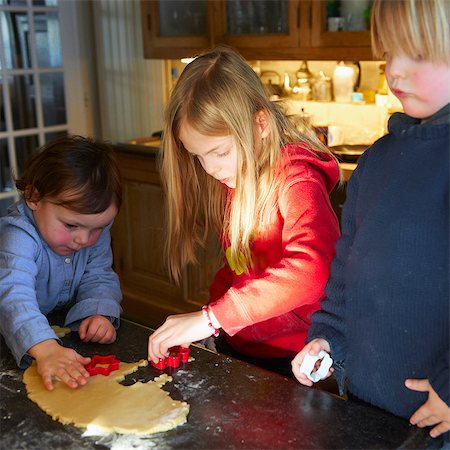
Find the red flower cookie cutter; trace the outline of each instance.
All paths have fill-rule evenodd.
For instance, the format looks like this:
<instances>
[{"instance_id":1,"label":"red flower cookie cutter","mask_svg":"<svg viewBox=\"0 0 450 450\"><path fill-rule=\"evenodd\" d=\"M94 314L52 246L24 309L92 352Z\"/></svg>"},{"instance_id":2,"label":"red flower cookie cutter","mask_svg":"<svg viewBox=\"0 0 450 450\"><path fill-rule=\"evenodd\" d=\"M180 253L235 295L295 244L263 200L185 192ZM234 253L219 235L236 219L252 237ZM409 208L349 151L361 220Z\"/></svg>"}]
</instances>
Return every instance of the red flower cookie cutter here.
<instances>
[{"instance_id":1,"label":"red flower cookie cutter","mask_svg":"<svg viewBox=\"0 0 450 450\"><path fill-rule=\"evenodd\" d=\"M102 356L98 355L94 355L89 363L85 367L88 372L92 376L100 374L107 376L113 371L118 370L120 361L115 358L115 355ZM97 366L101 364L103 366Z\"/></svg>"},{"instance_id":2,"label":"red flower cookie cutter","mask_svg":"<svg viewBox=\"0 0 450 450\"><path fill-rule=\"evenodd\" d=\"M153 366L158 369L163 370L167 367L178 368L181 362L183 363L187 363L189 359L190 349L185 347L176 346L169 349L169 356L165 358L159 359L158 363L152 362Z\"/></svg>"}]
</instances>

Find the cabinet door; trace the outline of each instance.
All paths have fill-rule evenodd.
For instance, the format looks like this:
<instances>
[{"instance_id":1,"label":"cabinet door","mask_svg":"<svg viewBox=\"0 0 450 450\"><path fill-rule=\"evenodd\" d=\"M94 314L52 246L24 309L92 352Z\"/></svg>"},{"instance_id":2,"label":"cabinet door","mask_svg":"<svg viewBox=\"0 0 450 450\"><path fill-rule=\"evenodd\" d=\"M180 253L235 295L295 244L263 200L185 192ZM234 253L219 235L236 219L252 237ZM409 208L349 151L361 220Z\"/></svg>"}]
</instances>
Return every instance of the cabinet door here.
<instances>
[{"instance_id":1,"label":"cabinet door","mask_svg":"<svg viewBox=\"0 0 450 450\"><path fill-rule=\"evenodd\" d=\"M369 24L371 0L317 0L312 2L311 17L311 30L312 46L317 47L334 47L347 48L359 49L363 48L367 49L366 57L371 58L370 48L371 44L370 37Z\"/></svg>"},{"instance_id":2,"label":"cabinet door","mask_svg":"<svg viewBox=\"0 0 450 450\"><path fill-rule=\"evenodd\" d=\"M212 4L206 0L143 0L141 3L142 25L144 48L144 57L149 58L180 58L193 56L202 50L211 46L211 32Z\"/></svg>"},{"instance_id":3,"label":"cabinet door","mask_svg":"<svg viewBox=\"0 0 450 450\"><path fill-rule=\"evenodd\" d=\"M183 288L172 283L169 277L164 260L165 227L164 210L164 195L155 159L149 156L142 156L117 153L123 179L123 198L122 207L112 228L112 241L114 256L114 265L120 279L124 299L123 302L124 316L150 326L155 326L163 321L168 314L185 311L187 307L183 307Z\"/></svg>"},{"instance_id":4,"label":"cabinet door","mask_svg":"<svg viewBox=\"0 0 450 450\"><path fill-rule=\"evenodd\" d=\"M293 48L306 45L307 33L301 35L299 31L302 13L305 9L305 2L294 0L222 0L214 3L218 10L215 16L214 28L215 32L215 42L222 42L239 49L243 55L249 58L258 58L258 51L267 58L267 52L279 52L283 48Z\"/></svg>"}]
</instances>

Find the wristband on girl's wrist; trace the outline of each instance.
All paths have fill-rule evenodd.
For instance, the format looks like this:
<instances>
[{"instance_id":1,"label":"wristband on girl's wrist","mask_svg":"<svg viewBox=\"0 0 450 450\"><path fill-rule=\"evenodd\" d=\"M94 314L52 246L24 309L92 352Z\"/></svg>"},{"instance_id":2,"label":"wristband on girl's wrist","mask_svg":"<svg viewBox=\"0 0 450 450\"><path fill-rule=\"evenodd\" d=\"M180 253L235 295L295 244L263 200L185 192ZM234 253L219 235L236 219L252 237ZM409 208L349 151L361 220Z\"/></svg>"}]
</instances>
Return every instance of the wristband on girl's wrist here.
<instances>
[{"instance_id":1,"label":"wristband on girl's wrist","mask_svg":"<svg viewBox=\"0 0 450 450\"><path fill-rule=\"evenodd\" d=\"M213 336L216 337L219 335L219 329L216 329L213 325L211 321L207 306L203 306L202 308L202 312L203 316L206 320L208 322L208 326L211 330L213 332Z\"/></svg>"}]
</instances>

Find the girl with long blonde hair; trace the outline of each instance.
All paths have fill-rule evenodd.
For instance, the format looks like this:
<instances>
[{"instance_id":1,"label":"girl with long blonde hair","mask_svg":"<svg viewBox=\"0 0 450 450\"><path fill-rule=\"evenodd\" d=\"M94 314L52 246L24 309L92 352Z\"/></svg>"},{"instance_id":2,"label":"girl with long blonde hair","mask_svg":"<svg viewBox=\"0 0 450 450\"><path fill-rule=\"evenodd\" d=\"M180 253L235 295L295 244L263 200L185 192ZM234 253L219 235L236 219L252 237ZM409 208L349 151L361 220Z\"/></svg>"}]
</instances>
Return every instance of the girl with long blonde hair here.
<instances>
[{"instance_id":1,"label":"girl with long blonde hair","mask_svg":"<svg viewBox=\"0 0 450 450\"><path fill-rule=\"evenodd\" d=\"M195 248L203 243L211 230L220 234L226 259L211 285L209 302L201 311L168 317L166 322L149 337L149 359L156 361L166 356L168 348L181 344L185 345L217 334L222 329L218 349L263 365L285 358L286 362L303 345L312 312L318 309L339 233L338 222L329 201L329 194L339 179L339 168L335 159L313 134L300 133L276 103L270 101L264 86L254 71L238 53L229 48L220 47L199 56L184 69L172 93L166 112L163 142L162 177L167 195L168 225L167 257L170 274L179 281L182 267L195 261Z\"/></svg>"}]
</instances>

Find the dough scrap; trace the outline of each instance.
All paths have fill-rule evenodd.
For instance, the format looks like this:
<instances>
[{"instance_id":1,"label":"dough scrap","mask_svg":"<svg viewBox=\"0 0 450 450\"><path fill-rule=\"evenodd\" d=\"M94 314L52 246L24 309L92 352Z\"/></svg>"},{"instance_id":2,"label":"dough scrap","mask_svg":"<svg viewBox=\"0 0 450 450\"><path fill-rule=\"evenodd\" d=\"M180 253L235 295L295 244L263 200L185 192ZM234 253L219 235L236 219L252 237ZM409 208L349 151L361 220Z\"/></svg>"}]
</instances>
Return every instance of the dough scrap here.
<instances>
[{"instance_id":1,"label":"dough scrap","mask_svg":"<svg viewBox=\"0 0 450 450\"><path fill-rule=\"evenodd\" d=\"M144 383L139 381L129 386L119 384L127 375L148 364L146 360L132 363L120 363L119 370L111 372L109 376L98 375L90 377L86 385L75 389L70 388L60 381L54 381L54 391L49 391L45 388L41 378L37 371L35 362L25 371L23 379L26 386L28 397L55 420L102 433L113 432L125 434L132 433L141 435L155 433L169 430L186 422L189 408L187 403L171 399L168 393L160 388L173 378L165 374L157 377L152 381Z\"/></svg>"},{"instance_id":2,"label":"dough scrap","mask_svg":"<svg viewBox=\"0 0 450 450\"><path fill-rule=\"evenodd\" d=\"M54 331L56 333L57 337L63 337L71 332L71 329L67 327L61 327L57 325L50 326Z\"/></svg>"}]
</instances>

